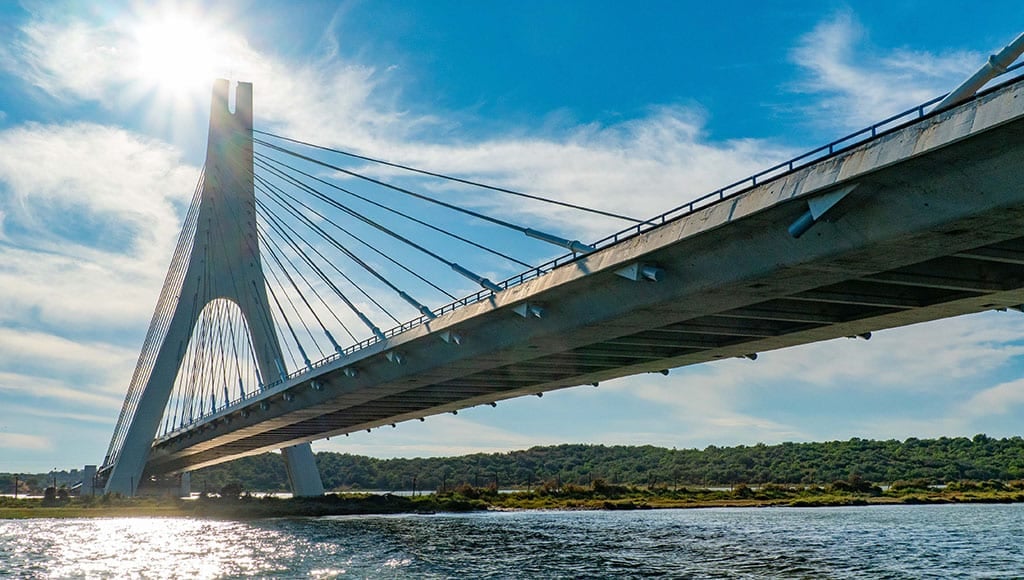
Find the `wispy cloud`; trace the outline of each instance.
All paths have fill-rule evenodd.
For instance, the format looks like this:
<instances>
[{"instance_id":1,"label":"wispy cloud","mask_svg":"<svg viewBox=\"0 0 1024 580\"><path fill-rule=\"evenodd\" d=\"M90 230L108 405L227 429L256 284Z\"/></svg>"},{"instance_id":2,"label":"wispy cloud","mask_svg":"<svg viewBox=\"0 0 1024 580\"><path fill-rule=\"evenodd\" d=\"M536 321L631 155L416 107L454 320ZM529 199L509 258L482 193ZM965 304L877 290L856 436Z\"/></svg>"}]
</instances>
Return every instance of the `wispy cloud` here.
<instances>
[{"instance_id":1,"label":"wispy cloud","mask_svg":"<svg viewBox=\"0 0 1024 580\"><path fill-rule=\"evenodd\" d=\"M0 392L6 399L31 400L55 413L82 415L82 406L117 412L137 356L137 349L157 295L180 223L180 213L199 172L181 161L180 154L167 145L120 129L82 123L63 125L25 125L0 131L0 266Z\"/></svg>"},{"instance_id":2,"label":"wispy cloud","mask_svg":"<svg viewBox=\"0 0 1024 580\"><path fill-rule=\"evenodd\" d=\"M748 139L714 143L706 139L704 114L695 108L654 106L646 116L610 125L588 124L551 132L454 140L441 111L417 112L402 105L401 72L343 60L330 48L332 35L324 35L324 56L313 62L294 64L254 50L240 37L222 31L216 56L235 77L255 82L258 125L282 134L541 194L562 200L645 218L685 202L788 156L792 152L766 141ZM132 82L130 71L131 52L138 49L124 35L124 27L59 20L27 25L15 61L23 65L16 71L52 95L119 106L116 100ZM573 223L573 235L586 239L609 233L624 225L541 205L529 205L489 195L480 197L478 203L536 225L560 227Z\"/></svg>"},{"instance_id":3,"label":"wispy cloud","mask_svg":"<svg viewBox=\"0 0 1024 580\"><path fill-rule=\"evenodd\" d=\"M72 421L95 424L102 426L101 428L108 428L114 418L114 413L102 414L55 410L47 408L36 407L24 405L6 405L5 409L12 414L18 415L24 417L34 417L46 419L57 419L63 422L68 421Z\"/></svg>"},{"instance_id":4,"label":"wispy cloud","mask_svg":"<svg viewBox=\"0 0 1024 580\"><path fill-rule=\"evenodd\" d=\"M753 441L775 442L807 439L811 435L797 426L783 424L743 409L746 400L745 385L711 381L697 372L676 371L667 377L642 375L611 382L602 388L631 395L652 403L669 414L669 419L649 423L648 428L658 425L664 429L661 439L671 440L673 445L688 447L718 443Z\"/></svg>"},{"instance_id":5,"label":"wispy cloud","mask_svg":"<svg viewBox=\"0 0 1024 580\"><path fill-rule=\"evenodd\" d=\"M794 63L806 70L807 78L795 86L795 90L824 95L809 111L814 117L832 126L840 121L850 128L858 128L900 112L950 90L984 63L984 55L969 51L951 51L938 54L905 48L887 52L879 51L869 44L868 34L851 11L843 11L819 25L801 39L791 56Z\"/></svg>"},{"instance_id":6,"label":"wispy cloud","mask_svg":"<svg viewBox=\"0 0 1024 580\"><path fill-rule=\"evenodd\" d=\"M134 345L127 347L115 347L107 343L78 339L72 340L50 333L37 331L0 328L0 368L13 369L23 373L35 373L39 375L75 381L80 385L93 385L106 383L131 369L134 363Z\"/></svg>"},{"instance_id":7,"label":"wispy cloud","mask_svg":"<svg viewBox=\"0 0 1024 580\"><path fill-rule=\"evenodd\" d=\"M692 370L694 380L711 389L731 389L750 384L782 383L807 386L819 390L855 387L859 390L893 389L930 391L959 379L998 369L1024 353L1024 348L1015 332L1016 318L995 312L876 332L870 341L839 339L765 353L756 361L730 360L703 365Z\"/></svg>"},{"instance_id":8,"label":"wispy cloud","mask_svg":"<svg viewBox=\"0 0 1024 580\"><path fill-rule=\"evenodd\" d=\"M973 418L1007 414L1024 404L1024 379L1018 379L993 386L975 394L962 406L966 416Z\"/></svg>"},{"instance_id":9,"label":"wispy cloud","mask_svg":"<svg viewBox=\"0 0 1024 580\"><path fill-rule=\"evenodd\" d=\"M103 330L148 319L179 228L181 212L198 178L198 169L181 162L180 154L166 145L122 130L87 123L56 126L28 125L0 132L0 201L4 208L0 238L0 321L21 324L43 324L52 328Z\"/></svg>"},{"instance_id":10,"label":"wispy cloud","mask_svg":"<svg viewBox=\"0 0 1024 580\"><path fill-rule=\"evenodd\" d=\"M84 405L99 409L118 409L124 396L109 389L97 389L95 385L84 382L79 384L69 383L64 377L57 379L47 378L43 373L35 374L22 374L6 372L0 372L0 393L16 396L19 400L37 399L42 404L54 403L64 408L79 408Z\"/></svg>"},{"instance_id":11,"label":"wispy cloud","mask_svg":"<svg viewBox=\"0 0 1024 580\"><path fill-rule=\"evenodd\" d=\"M109 93L112 82L119 82L124 66L120 66L118 48L106 41L111 31L108 27L97 27L79 21L65 22L35 19L20 28L21 36L0 52L5 68L24 67L20 72L20 76L52 97L60 99L74 99L83 97L102 101Z\"/></svg>"},{"instance_id":12,"label":"wispy cloud","mask_svg":"<svg viewBox=\"0 0 1024 580\"><path fill-rule=\"evenodd\" d=\"M198 176L198 169L182 163L181 154L165 144L121 129L86 123L64 125L27 125L0 132L0 180L6 186L2 189L10 201L7 219L24 221L24 229L34 228L32 239L36 245L58 237L61 247L70 242L115 254L151 250L152 243L177 230L177 211L189 198ZM56 226L60 216L69 211L75 213L80 220L93 222L100 228L110 225L128 230L120 246L104 245L106 240ZM121 232L103 232L112 237Z\"/></svg>"},{"instance_id":13,"label":"wispy cloud","mask_svg":"<svg viewBox=\"0 0 1024 580\"><path fill-rule=\"evenodd\" d=\"M354 433L350 436L317 442L314 447L319 451L331 451L379 456L429 457L498 452L527 448L539 445L550 445L564 442L555 437L531 435L502 429L483 423L449 415L441 415L429 418L424 422L406 422L394 429L386 428L376 429L370 433Z\"/></svg>"},{"instance_id":14,"label":"wispy cloud","mask_svg":"<svg viewBox=\"0 0 1024 580\"><path fill-rule=\"evenodd\" d=\"M37 435L17 433L11 433L0 431L0 448L21 450L44 451L49 451L53 446L49 438Z\"/></svg>"},{"instance_id":15,"label":"wispy cloud","mask_svg":"<svg viewBox=\"0 0 1024 580\"><path fill-rule=\"evenodd\" d=\"M671 412L679 424L675 429L682 445L752 441L820 440L855 435L867 437L950 435L985 430L979 418L1002 413L1024 402L1024 382L1012 381L986 390L985 386L1024 354L1018 331L1019 321L1013 314L985 313L878 332L869 341L841 339L764 353L756 361L728 360L675 370L667 377L642 375L608 383L601 388L641 398ZM895 395L887 401L903 401L908 407L890 406L879 410L872 419L845 417L841 409L826 409L814 401L834 401L840 390L845 398L876 398ZM774 393L789 393L805 403L798 411L810 424L785 424L766 415L780 413L770 404ZM930 420L921 419L912 401L939 398ZM817 413L834 421L820 421Z\"/></svg>"},{"instance_id":16,"label":"wispy cloud","mask_svg":"<svg viewBox=\"0 0 1024 580\"><path fill-rule=\"evenodd\" d=\"M576 127L563 134L529 137L483 139L474 143L443 144L420 142L383 144L396 158L433 170L471 176L479 180L519 190L538 193L560 200L644 219L684 203L787 157L793 152L767 141L752 139L710 142L704 130L706 120L702 112L682 107L655 107L644 117L609 125L592 124ZM517 202L490 195L487 204L526 223L560 227L572 224L577 234L592 238L615 231L626 224L582 215L572 210Z\"/></svg>"}]
</instances>

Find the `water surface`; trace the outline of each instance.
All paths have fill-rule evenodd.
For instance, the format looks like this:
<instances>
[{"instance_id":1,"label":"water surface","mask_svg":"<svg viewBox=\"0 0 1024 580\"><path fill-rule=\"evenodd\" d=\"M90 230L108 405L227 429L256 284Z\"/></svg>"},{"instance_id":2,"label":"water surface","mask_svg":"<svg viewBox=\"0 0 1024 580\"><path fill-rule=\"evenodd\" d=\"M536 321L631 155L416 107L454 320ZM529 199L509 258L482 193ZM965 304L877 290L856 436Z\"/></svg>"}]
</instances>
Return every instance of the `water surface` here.
<instances>
[{"instance_id":1,"label":"water surface","mask_svg":"<svg viewBox=\"0 0 1024 580\"><path fill-rule=\"evenodd\" d=\"M361 516L265 519L246 523L180 518L136 518L0 521L0 577L297 578L576 578L580 577L765 578L1024 578L1024 504L1007 505L876 506L849 508L729 508L620 512L494 512L447 515Z\"/></svg>"}]
</instances>

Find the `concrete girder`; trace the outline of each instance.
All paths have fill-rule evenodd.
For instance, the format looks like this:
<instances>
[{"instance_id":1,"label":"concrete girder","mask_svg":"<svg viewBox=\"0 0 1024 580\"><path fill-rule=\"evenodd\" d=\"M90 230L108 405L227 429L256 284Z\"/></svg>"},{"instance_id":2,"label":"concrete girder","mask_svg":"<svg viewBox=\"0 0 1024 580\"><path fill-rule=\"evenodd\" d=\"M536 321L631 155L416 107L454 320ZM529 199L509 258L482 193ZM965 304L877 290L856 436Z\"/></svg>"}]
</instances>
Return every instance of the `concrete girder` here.
<instances>
[{"instance_id":1,"label":"concrete girder","mask_svg":"<svg viewBox=\"0 0 1024 580\"><path fill-rule=\"evenodd\" d=\"M1003 291L1019 287L1024 283L1024 266L1002 262L988 262L950 256L936 259L891 271L874 274L864 279L881 283L974 293L978 294Z\"/></svg>"},{"instance_id":2,"label":"concrete girder","mask_svg":"<svg viewBox=\"0 0 1024 580\"><path fill-rule=\"evenodd\" d=\"M940 302L969 296L975 293L953 290L921 287L912 289L868 280L852 280L819 289L802 292L788 297L792 300L797 300L866 306L876 306L890 308L917 308Z\"/></svg>"},{"instance_id":3,"label":"concrete girder","mask_svg":"<svg viewBox=\"0 0 1024 580\"><path fill-rule=\"evenodd\" d=\"M894 130L865 143L611 246L481 301L437 317L426 331L420 326L389 339L388 343L356 353L360 376L319 393L309 389L294 402L304 408L277 412L239 432L211 431L208 436L224 445L219 449L157 441L154 459L164 467L216 462L233 454L257 453L274 441L289 443L463 407L493 400L834 338L1024 302L1024 291L1008 270L992 270L984 292L887 283L873 277L916 275L915 265L1019 238L1024 218L1024 194L1018 169L1024 162L1024 91L1020 82L949 111ZM496 392L339 429L348 408L449 381L493 384ZM700 336L700 332L743 339L717 348L681 352L660 360L626 358L600 364L572 351L642 336ZM853 181L859 184L835 211L796 241L784 229L806 209L806 199ZM665 272L662 282L639 284L614 273L631 263L655 263ZM807 300L817 292L839 294L846 283L865 288L891 286L894 290L861 294L869 300ZM544 305L544 317L524 319L511 310L524 302ZM408 355L404 366L387 363L381 353L398 347ZM452 330L466 337L458 347L437 340L436 333ZM507 378L539 369L546 371L532 385ZM327 364L320 375L331 385L337 369Z\"/></svg>"},{"instance_id":4,"label":"concrete girder","mask_svg":"<svg viewBox=\"0 0 1024 580\"><path fill-rule=\"evenodd\" d=\"M1004 243L987 247L979 248L953 254L953 257L960 258L966 258L975 260L990 261L1016 265L1024 266L1024 248L1019 249L1007 247Z\"/></svg>"},{"instance_id":5,"label":"concrete girder","mask_svg":"<svg viewBox=\"0 0 1024 580\"><path fill-rule=\"evenodd\" d=\"M645 332L655 334L668 333L690 335L712 335L749 338L754 337L760 338L776 336L799 328L806 325L772 321L739 321L734 318L716 316L701 317L688 321L656 328Z\"/></svg>"}]
</instances>

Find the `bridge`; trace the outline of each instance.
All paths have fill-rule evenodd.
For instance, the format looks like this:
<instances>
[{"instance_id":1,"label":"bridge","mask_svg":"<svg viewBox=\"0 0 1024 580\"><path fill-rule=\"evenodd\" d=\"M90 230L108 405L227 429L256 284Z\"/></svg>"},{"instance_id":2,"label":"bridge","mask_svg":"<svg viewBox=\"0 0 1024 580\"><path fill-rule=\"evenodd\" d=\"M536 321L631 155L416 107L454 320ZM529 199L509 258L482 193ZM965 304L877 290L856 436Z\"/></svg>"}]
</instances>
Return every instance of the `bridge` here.
<instances>
[{"instance_id":1,"label":"bridge","mask_svg":"<svg viewBox=\"0 0 1024 580\"><path fill-rule=\"evenodd\" d=\"M298 496L323 493L308 442L516 397L732 357L755 358L760 352L840 337L869 338L872 331L992 309L1022 309L1024 294L1024 81L1016 78L974 95L997 72L1005 73L1024 48L1023 34L956 91L645 221L319 146L253 129L251 85L239 82L232 114L226 80L215 84L207 158L101 473L107 491L133 494L142 483L269 450L283 449L293 489ZM444 194L474 188L633 222L630 227L589 245L494 216L469 203L445 202ZM504 233L483 236L516 247L515 235L570 252L496 283L466 266L472 252L516 266L525 261L452 231L460 220L477 220ZM439 307L428 308L383 271L387 266L451 299L455 294L431 279L445 275L480 286L479 291ZM359 208L360 203L464 244L459 263ZM338 215L401 244L405 251L383 252ZM444 181L424 194L408 185L408 173ZM382 285L394 301L366 292L355 272ZM398 324L382 332L367 312L372 307ZM402 198L459 216L434 220L436 210L408 209ZM357 192L356 183L387 190L391 198ZM399 324L395 303L416 314Z\"/></svg>"}]
</instances>

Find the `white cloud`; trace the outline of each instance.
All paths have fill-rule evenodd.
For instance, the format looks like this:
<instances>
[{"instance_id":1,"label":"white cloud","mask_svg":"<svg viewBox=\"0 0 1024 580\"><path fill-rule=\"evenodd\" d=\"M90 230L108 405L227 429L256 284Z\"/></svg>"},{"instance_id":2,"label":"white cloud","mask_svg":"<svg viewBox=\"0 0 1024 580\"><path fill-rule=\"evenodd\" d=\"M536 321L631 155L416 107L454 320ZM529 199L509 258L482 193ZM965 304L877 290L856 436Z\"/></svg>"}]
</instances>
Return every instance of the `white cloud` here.
<instances>
[{"instance_id":1,"label":"white cloud","mask_svg":"<svg viewBox=\"0 0 1024 580\"><path fill-rule=\"evenodd\" d=\"M339 59L326 36L327 51L321 59L296 65L255 51L240 37L222 29L215 44L221 48L214 58L235 77L254 82L257 125L288 136L381 157L643 219L674 207L787 157L793 152L765 141L746 139L712 144L705 139L703 114L684 107L653 107L645 117L607 126L586 124L557 135L502 137L453 142L437 113L418 113L401 108L398 70L384 70ZM125 36L127 27L58 20L28 25L16 61L26 64L17 71L52 95L102 102L111 108L127 87L140 83L126 64L138 48ZM487 194L477 197L477 203L536 227L555 227L585 241L629 225L542 204ZM445 135L443 144L431 138L435 128Z\"/></svg>"},{"instance_id":2,"label":"white cloud","mask_svg":"<svg viewBox=\"0 0 1024 580\"><path fill-rule=\"evenodd\" d=\"M1012 381L1005 382L986 389L973 395L963 406L964 413L968 416L973 418L1007 414L1011 412L1017 407L1024 405L1024 378Z\"/></svg>"},{"instance_id":3,"label":"white cloud","mask_svg":"<svg viewBox=\"0 0 1024 580\"><path fill-rule=\"evenodd\" d=\"M831 125L840 122L849 128L860 128L917 105L952 89L984 63L984 55L968 51L950 51L937 54L901 48L887 54L879 52L866 43L867 33L851 12L840 12L835 17L820 24L802 38L792 53L792 60L807 71L809 77L797 86L797 90L826 95L812 107L812 115Z\"/></svg>"},{"instance_id":4,"label":"white cloud","mask_svg":"<svg viewBox=\"0 0 1024 580\"><path fill-rule=\"evenodd\" d=\"M535 193L563 201L645 219L684 203L786 158L793 152L763 140L747 139L713 143L706 140L703 115L684 107L656 107L645 117L607 126L583 125L560 136L485 139L475 143L446 145L417 142L402 144L384 144L396 157L411 165L463 176L512 189ZM489 205L527 225L564 228L571 223L571 232L585 240L613 232L630 224L583 214L576 211L489 194L476 203Z\"/></svg>"},{"instance_id":5,"label":"white cloud","mask_svg":"<svg viewBox=\"0 0 1024 580\"><path fill-rule=\"evenodd\" d=\"M971 421L1008 411L1024 402L1024 381L1013 381L985 390L983 386L1024 355L1019 332L1020 318L1011 314L986 313L877 332L870 341L840 339L763 353L756 361L733 359L673 370L669 376L643 375L602 383L602 389L640 398L670 412L676 421L673 434L682 446L760 441L819 440L856 436L880 438L961 434L985 429L983 423ZM871 416L844 416L841 410L823 408L814 401L835 401L840 392L844 398L885 400L888 404ZM796 411L812 424L790 425L766 416L781 411L771 404L774 392L797 396L805 406ZM921 419L915 401L942 396L930 419ZM821 417L835 417L835 421L820 421Z\"/></svg>"},{"instance_id":6,"label":"white cloud","mask_svg":"<svg viewBox=\"0 0 1024 580\"><path fill-rule=\"evenodd\" d=\"M113 393L111 389L98 389L86 382L74 383L65 378L54 379L46 377L45 373L33 374L22 374L7 372L0 372L0 394L13 395L20 401L32 398L48 400L56 404L76 406L85 405L100 409L119 409L123 396L119 393Z\"/></svg>"},{"instance_id":7,"label":"white cloud","mask_svg":"<svg viewBox=\"0 0 1024 580\"><path fill-rule=\"evenodd\" d=\"M1024 353L1024 345L1012 342L1020 339L1016 327L1019 322L1012 314L983 313L978 315L931 322L876 332L870 341L839 339L765 353L757 361L727 360L706 364L688 371L691 379L712 390L729 389L755 384L813 385L814 389L854 388L863 391L898 388L905 391L928 391L943 387L951 381L998 369Z\"/></svg>"},{"instance_id":8,"label":"white cloud","mask_svg":"<svg viewBox=\"0 0 1024 580\"><path fill-rule=\"evenodd\" d=\"M375 429L370 433L360 432L315 443L315 451L331 451L375 456L430 457L500 452L527 448L540 445L552 445L565 442L555 437L537 436L511 431L452 415L439 415L427 418L425 422L412 421L399 424L395 429L384 427Z\"/></svg>"},{"instance_id":9,"label":"white cloud","mask_svg":"<svg viewBox=\"0 0 1024 580\"><path fill-rule=\"evenodd\" d=\"M101 429L108 429L115 417L113 414L116 410L116 407L109 407L113 413L107 414L100 414L71 411L67 411L55 410L51 408L35 407L24 405L6 405L5 408L10 414L25 417L36 417L46 419L57 419L61 421L73 421L85 423L92 423L101 425ZM120 401L114 401L119 405Z\"/></svg>"},{"instance_id":10,"label":"white cloud","mask_svg":"<svg viewBox=\"0 0 1024 580\"><path fill-rule=\"evenodd\" d=\"M0 432L0 448L21 450L44 451L52 449L53 445L49 438L32 434L12 433Z\"/></svg>"},{"instance_id":11,"label":"white cloud","mask_svg":"<svg viewBox=\"0 0 1024 580\"><path fill-rule=\"evenodd\" d=\"M103 329L106 324L133 325L148 318L180 225L180 212L195 185L199 170L182 163L179 153L163 144L122 130L89 124L74 124L59 126L28 125L0 132L0 201L5 206L0 234L0 321L41 322L56 327Z\"/></svg>"},{"instance_id":12,"label":"white cloud","mask_svg":"<svg viewBox=\"0 0 1024 580\"><path fill-rule=\"evenodd\" d=\"M759 441L772 442L807 439L809 434L800 428L780 423L742 410L745 400L744 395L747 385L728 381L717 381L698 372L676 370L668 376L642 375L626 378L603 384L602 388L615 392L626 393L652 403L663 410L668 410L671 418L668 423L658 423L665 426L671 425L669 433L663 433L660 440L670 439L675 446L700 446L711 443Z\"/></svg>"},{"instance_id":13,"label":"white cloud","mask_svg":"<svg viewBox=\"0 0 1024 580\"><path fill-rule=\"evenodd\" d=\"M98 29L81 22L56 22L35 20L21 28L22 40L6 50L5 59L8 68L20 65L27 66L21 73L25 79L55 98L67 98L78 96L100 100L109 93L111 80L118 79L121 70L118 47L108 44L104 28Z\"/></svg>"},{"instance_id":14,"label":"white cloud","mask_svg":"<svg viewBox=\"0 0 1024 580\"><path fill-rule=\"evenodd\" d=\"M114 254L137 251L166 253L167 238L178 229L178 207L189 199L198 177L198 169L184 164L178 152L158 141L145 138L121 129L86 123L75 123L66 125L29 125L10 129L0 133L0 179L11 202L6 221L21 220L25 229L35 226L54 226L71 214L79 220L129 229L131 234L141 237L136 244L127 244L107 251ZM32 232L38 246L40 234L46 242L60 235L60 229L51 227ZM69 242L81 243L79 235L60 237L58 248ZM163 246L152 249L153 242L162 242Z\"/></svg>"},{"instance_id":15,"label":"white cloud","mask_svg":"<svg viewBox=\"0 0 1024 580\"><path fill-rule=\"evenodd\" d=\"M0 396L6 401L33 401L52 415L35 414L37 423L66 418L96 423L99 416L81 410L85 407L110 411L109 425L120 406L138 354L138 344L153 308L180 223L180 214L199 175L197 169L182 163L179 153L166 145L119 129L82 123L62 125L25 125L0 132L0 203L5 208L0 221ZM24 412L18 414L22 431L27 425ZM4 402L4 408L13 413L15 406Z\"/></svg>"},{"instance_id":16,"label":"white cloud","mask_svg":"<svg viewBox=\"0 0 1024 580\"><path fill-rule=\"evenodd\" d=\"M137 356L133 347L117 347L101 342L93 342L80 339L72 340L49 333L27 330L17 330L0 327L0 368L19 369L65 380L73 380L81 386L101 384L116 380L132 369Z\"/></svg>"}]
</instances>

